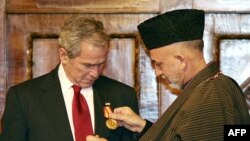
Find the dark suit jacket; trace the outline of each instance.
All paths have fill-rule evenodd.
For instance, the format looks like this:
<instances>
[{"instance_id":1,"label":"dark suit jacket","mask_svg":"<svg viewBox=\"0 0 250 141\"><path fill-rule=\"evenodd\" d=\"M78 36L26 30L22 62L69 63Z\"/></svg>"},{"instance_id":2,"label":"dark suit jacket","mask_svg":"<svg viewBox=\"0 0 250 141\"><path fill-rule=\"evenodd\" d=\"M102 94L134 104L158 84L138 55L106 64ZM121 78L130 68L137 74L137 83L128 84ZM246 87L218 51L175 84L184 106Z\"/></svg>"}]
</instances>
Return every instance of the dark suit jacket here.
<instances>
[{"instance_id":1,"label":"dark suit jacket","mask_svg":"<svg viewBox=\"0 0 250 141\"><path fill-rule=\"evenodd\" d=\"M11 87L8 92L6 98L6 105L2 120L3 130L0 136L0 141L73 141L73 137L71 131L64 101L58 76L58 67L46 75L21 83L21 84ZM93 85L94 97L95 119L95 134L105 138L111 141L128 141L133 140L133 133L121 127L113 131L108 129L105 124L106 120L103 113L103 109L105 102L110 102L113 109L114 108L124 106L128 106L138 113L138 107L136 95L134 89L117 81L110 79L104 76L100 76Z\"/></svg>"}]
</instances>

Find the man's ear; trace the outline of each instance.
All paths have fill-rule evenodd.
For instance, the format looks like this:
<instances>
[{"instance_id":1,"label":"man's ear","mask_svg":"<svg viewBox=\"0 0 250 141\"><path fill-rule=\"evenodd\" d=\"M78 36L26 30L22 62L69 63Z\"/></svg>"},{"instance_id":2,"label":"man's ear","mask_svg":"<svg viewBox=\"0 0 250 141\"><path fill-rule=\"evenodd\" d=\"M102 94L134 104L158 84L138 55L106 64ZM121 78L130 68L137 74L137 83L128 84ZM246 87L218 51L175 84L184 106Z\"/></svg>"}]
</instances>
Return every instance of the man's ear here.
<instances>
[{"instance_id":1,"label":"man's ear","mask_svg":"<svg viewBox=\"0 0 250 141\"><path fill-rule=\"evenodd\" d=\"M180 67L181 67L182 70L186 68L187 65L185 56L181 54L179 54L174 57L176 58L178 62Z\"/></svg>"},{"instance_id":2,"label":"man's ear","mask_svg":"<svg viewBox=\"0 0 250 141\"><path fill-rule=\"evenodd\" d=\"M61 62L64 63L68 61L68 56L66 50L63 48L59 48L59 57Z\"/></svg>"}]
</instances>

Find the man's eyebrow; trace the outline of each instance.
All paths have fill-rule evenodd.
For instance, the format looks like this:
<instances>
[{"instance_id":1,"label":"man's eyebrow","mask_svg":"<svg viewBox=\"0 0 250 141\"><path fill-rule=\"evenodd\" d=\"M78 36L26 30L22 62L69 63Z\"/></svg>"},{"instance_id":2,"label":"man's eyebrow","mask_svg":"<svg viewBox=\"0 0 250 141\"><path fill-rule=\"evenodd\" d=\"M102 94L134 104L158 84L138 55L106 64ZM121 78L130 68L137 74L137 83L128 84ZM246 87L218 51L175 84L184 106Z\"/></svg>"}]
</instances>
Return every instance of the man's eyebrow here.
<instances>
[{"instance_id":1,"label":"man's eyebrow","mask_svg":"<svg viewBox=\"0 0 250 141\"><path fill-rule=\"evenodd\" d=\"M158 62L155 60L151 60L152 63L156 64L160 64L160 62Z\"/></svg>"},{"instance_id":2,"label":"man's eyebrow","mask_svg":"<svg viewBox=\"0 0 250 141\"><path fill-rule=\"evenodd\" d=\"M86 62L82 62L81 64L86 65L92 65L92 66L96 65L100 65L106 63L104 62L106 61L95 64L90 63Z\"/></svg>"}]
</instances>

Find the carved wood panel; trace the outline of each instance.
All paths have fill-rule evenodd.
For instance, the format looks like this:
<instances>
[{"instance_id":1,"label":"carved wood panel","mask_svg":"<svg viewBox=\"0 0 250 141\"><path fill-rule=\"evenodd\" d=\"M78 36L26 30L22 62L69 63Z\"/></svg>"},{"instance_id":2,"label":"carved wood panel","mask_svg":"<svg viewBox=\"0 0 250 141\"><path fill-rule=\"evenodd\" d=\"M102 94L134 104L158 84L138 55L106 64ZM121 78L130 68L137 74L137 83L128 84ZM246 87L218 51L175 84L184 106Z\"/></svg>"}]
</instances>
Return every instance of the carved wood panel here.
<instances>
[{"instance_id":1,"label":"carved wood panel","mask_svg":"<svg viewBox=\"0 0 250 141\"><path fill-rule=\"evenodd\" d=\"M149 0L17 0L7 0L7 3L6 8L9 13L70 13L111 13L109 14L116 13L158 13L159 11L159 0L153 0L155 1Z\"/></svg>"},{"instance_id":2,"label":"carved wood panel","mask_svg":"<svg viewBox=\"0 0 250 141\"><path fill-rule=\"evenodd\" d=\"M223 73L230 76L236 80L236 81L241 87L245 95L247 103L249 107L250 112L250 99L248 90L250 86L250 80L249 82L250 75L249 71L250 71L249 63L250 55L250 46L249 48L250 42L250 14L242 13L236 13L234 14L208 14L207 18L209 25L207 29L210 34L211 43L213 47L214 59L220 61L220 68Z\"/></svg>"},{"instance_id":3,"label":"carved wood panel","mask_svg":"<svg viewBox=\"0 0 250 141\"><path fill-rule=\"evenodd\" d=\"M216 59L221 61L221 70L227 72L232 76L242 70L248 71L247 61L241 61L249 58L249 54L238 59L228 53L240 48L249 53L250 17L249 1L241 0L217 0L213 1L205 0L173 0L169 1L163 0L96 0L18 0L0 0L0 67L0 118L4 109L6 89L10 86L41 75L51 70L59 61L56 56L57 52L57 40L59 29L63 22L72 14L80 14L96 18L103 21L111 38L110 47L110 54L108 57L108 64L103 73L112 78L116 79L136 88L139 100L140 112L143 117L155 122L157 119L169 106L175 100L176 96L172 94L161 84L157 84L158 80L156 78L147 53L144 46L139 37L136 26L143 21L151 17L169 10L184 8L191 8L204 9L206 12L206 25L204 35L205 46L204 51L206 62ZM241 86L245 93L250 104L249 88L250 90L250 76L244 73ZM240 61L241 65L233 70L227 62L228 58L234 62Z\"/></svg>"},{"instance_id":4,"label":"carved wood panel","mask_svg":"<svg viewBox=\"0 0 250 141\"><path fill-rule=\"evenodd\" d=\"M44 38L46 39L39 38L41 39L33 39L32 46L32 47L27 54L28 57L29 55L29 59L28 62L30 62L27 73L31 73L31 78L34 78L42 75L49 72L50 71L57 65L58 65L59 61L58 47L58 43L57 39L49 38Z\"/></svg>"},{"instance_id":5,"label":"carved wood panel","mask_svg":"<svg viewBox=\"0 0 250 141\"><path fill-rule=\"evenodd\" d=\"M6 63L7 65L6 61L5 46L5 38L4 34L5 28L5 13L4 15L5 7L5 2L4 0L0 0L0 118L1 120L3 110L4 108L5 99L6 85L6 69L7 71ZM0 130L1 132L1 128Z\"/></svg>"},{"instance_id":6,"label":"carved wood panel","mask_svg":"<svg viewBox=\"0 0 250 141\"><path fill-rule=\"evenodd\" d=\"M88 17L93 17L102 21L107 30L107 31L111 38L110 45L110 51L106 67L103 74L136 88L139 99L141 108L141 112L146 117L153 120L157 119L158 115L157 92L156 81L152 84L152 80L156 79L154 73L151 67L150 60L143 47L143 44L138 36L136 25L156 14L117 14L113 15L109 14L83 14ZM7 57L9 68L7 74L7 87L11 86L32 78L39 76L48 72L58 64L59 60L57 56L58 43L57 42L59 28L68 17L73 14L9 14L7 17L7 22L8 28L6 29L7 41ZM151 68L147 67L141 64L147 63ZM154 110L148 109L148 106ZM152 112L155 114L152 116Z\"/></svg>"},{"instance_id":7,"label":"carved wood panel","mask_svg":"<svg viewBox=\"0 0 250 141\"><path fill-rule=\"evenodd\" d=\"M104 24L111 37L110 48L110 53L108 57L109 64L105 67L104 74L107 76L118 80L136 88L138 96L139 97L142 92L148 94L150 90L144 88L148 82L141 81L142 76L151 79L156 79L153 73L140 73L144 68L139 69L140 63L145 61L141 60L149 57L147 56L141 57L141 52L142 46L138 36L136 26L141 22L159 13L159 0L154 1L148 0L125 0L127 1L119 0L63 0L59 1L51 0L0 0L0 18L3 19L0 23L0 31L2 31L0 37L1 44L0 49L0 69L1 73L0 84L0 118L1 118L4 108L6 93L10 86L41 75L48 72L58 64L59 60L56 56L58 47L57 42L59 28L68 17L73 14L83 14L90 17L94 17L104 22ZM140 103L140 105L149 118L151 113L147 113L148 102L144 103ZM157 98L149 104L155 107L154 111L158 111L157 102ZM159 115L155 114L152 119L156 119ZM153 93L156 98L157 93Z\"/></svg>"},{"instance_id":8,"label":"carved wood panel","mask_svg":"<svg viewBox=\"0 0 250 141\"><path fill-rule=\"evenodd\" d=\"M194 0L190 1L182 0L174 0L170 2L165 2L161 12L169 11L174 9L185 8L191 8L202 9L206 11L206 16L204 36L203 35L204 43L204 53L206 61L216 60L220 62L221 71L226 74L230 76L236 80L243 90L245 94L248 105L250 110L250 99L249 92L250 82L249 63L250 51L249 45L250 39L250 26L249 1L241 0L220 0L212 2L208 0ZM175 100L176 96L170 93L165 87L166 86L159 84L159 115L161 115L172 103Z\"/></svg>"}]
</instances>

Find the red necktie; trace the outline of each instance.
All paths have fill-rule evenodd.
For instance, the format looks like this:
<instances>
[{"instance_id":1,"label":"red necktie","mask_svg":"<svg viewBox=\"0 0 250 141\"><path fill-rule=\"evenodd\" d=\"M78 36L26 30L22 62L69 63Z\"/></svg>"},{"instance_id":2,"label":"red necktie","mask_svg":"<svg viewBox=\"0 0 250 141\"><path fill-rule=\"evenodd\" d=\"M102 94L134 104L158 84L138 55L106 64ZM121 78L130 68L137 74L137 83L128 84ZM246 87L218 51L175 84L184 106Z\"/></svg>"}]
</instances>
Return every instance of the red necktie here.
<instances>
[{"instance_id":1,"label":"red necktie","mask_svg":"<svg viewBox=\"0 0 250 141\"><path fill-rule=\"evenodd\" d=\"M86 136L89 135L93 135L93 131L92 127L90 114L88 106L86 101L83 95L80 94L80 92L81 88L79 86L73 85L74 93L73 101L72 106L73 120L75 131L75 141L86 141Z\"/></svg>"}]
</instances>

